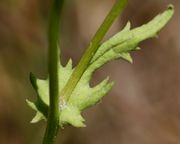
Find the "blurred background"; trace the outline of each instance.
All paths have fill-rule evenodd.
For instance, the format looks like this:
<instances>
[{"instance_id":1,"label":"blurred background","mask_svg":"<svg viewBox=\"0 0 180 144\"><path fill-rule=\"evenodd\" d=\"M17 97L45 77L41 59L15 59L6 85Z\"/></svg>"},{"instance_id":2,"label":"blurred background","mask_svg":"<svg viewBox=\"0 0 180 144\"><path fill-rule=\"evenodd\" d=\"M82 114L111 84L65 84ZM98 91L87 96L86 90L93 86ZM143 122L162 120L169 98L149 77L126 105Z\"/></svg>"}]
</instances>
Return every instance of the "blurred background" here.
<instances>
[{"instance_id":1,"label":"blurred background","mask_svg":"<svg viewBox=\"0 0 180 144\"><path fill-rule=\"evenodd\" d=\"M67 127L61 131L58 137L58 144L180 144L180 92L180 42L179 37L180 31L179 27L180 23L180 0L129 0L129 4L121 17L113 26L105 39L120 31L129 19L134 27L139 26L147 22L165 9L169 3L175 4L176 12L171 22L160 32L159 38L145 41L139 46L143 49L132 54L134 61L133 65L121 60L112 62L108 64L94 74L93 84L97 83L108 75L115 84L112 91L103 99L103 102L94 107L89 109L84 112L87 127L78 129L71 127ZM37 144L41 143L45 127L45 122L34 124L29 123L35 113L26 105L25 99L36 100L36 94L30 84L29 79L29 73L32 72L41 78L46 78L47 74L47 28L48 14L51 0L0 0L0 100L0 144ZM65 65L70 56L76 65L88 43L102 21L116 0L66 0L61 28L62 34L62 60Z\"/></svg>"}]
</instances>

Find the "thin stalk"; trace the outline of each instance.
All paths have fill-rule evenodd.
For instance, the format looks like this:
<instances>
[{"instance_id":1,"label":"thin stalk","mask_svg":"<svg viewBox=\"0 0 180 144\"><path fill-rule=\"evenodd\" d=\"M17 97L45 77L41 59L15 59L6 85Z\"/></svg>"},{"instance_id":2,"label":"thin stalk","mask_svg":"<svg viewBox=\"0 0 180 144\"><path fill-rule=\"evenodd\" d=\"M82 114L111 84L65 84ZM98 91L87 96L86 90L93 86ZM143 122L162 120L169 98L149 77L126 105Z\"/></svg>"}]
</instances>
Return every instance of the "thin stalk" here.
<instances>
[{"instance_id":1,"label":"thin stalk","mask_svg":"<svg viewBox=\"0 0 180 144\"><path fill-rule=\"evenodd\" d=\"M62 92L61 91L61 96L64 97L64 98L67 102L74 89L84 72L88 66L88 65L91 60L91 59L97 50L100 44L100 43L107 32L117 17L120 15L127 3L127 0L117 0L117 1L114 5L109 13L96 33L92 39L89 45L81 59L79 63L75 69L73 73L65 86Z\"/></svg>"},{"instance_id":2,"label":"thin stalk","mask_svg":"<svg viewBox=\"0 0 180 144\"><path fill-rule=\"evenodd\" d=\"M43 141L43 144L53 144L58 131L59 119L59 93L58 88L58 71L59 51L58 45L59 35L59 20L60 14L62 10L63 0L53 0L51 9L50 14L49 20L48 35L49 47L48 51L49 50L48 54L49 54L48 58L48 62L49 82L49 88L50 102L48 115L47 126Z\"/></svg>"}]
</instances>

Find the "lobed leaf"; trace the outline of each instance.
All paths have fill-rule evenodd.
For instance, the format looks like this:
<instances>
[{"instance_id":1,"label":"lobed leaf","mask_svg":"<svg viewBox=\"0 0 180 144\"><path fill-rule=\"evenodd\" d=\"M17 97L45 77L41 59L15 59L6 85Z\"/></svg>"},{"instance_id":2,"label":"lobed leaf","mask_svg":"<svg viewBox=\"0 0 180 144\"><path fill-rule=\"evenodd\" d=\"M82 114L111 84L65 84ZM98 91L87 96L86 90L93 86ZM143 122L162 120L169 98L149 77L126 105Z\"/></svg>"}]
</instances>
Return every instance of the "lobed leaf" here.
<instances>
[{"instance_id":1,"label":"lobed leaf","mask_svg":"<svg viewBox=\"0 0 180 144\"><path fill-rule=\"evenodd\" d=\"M81 115L81 112L85 109L94 105L101 101L101 100L111 89L114 83L110 82L108 77L100 83L94 87L90 87L90 82L93 72L108 62L112 60L120 58L126 60L132 64L132 59L130 55L131 51L140 49L137 46L140 42L149 38L155 37L159 31L163 28L173 15L174 11L172 4L165 12L156 16L153 20L146 24L138 28L130 29L130 22L128 22L124 29L108 40L101 45L98 49L96 53L93 57L89 65L76 86L71 95L68 101L65 101L63 97L60 97L59 105L60 113L59 120L59 124L62 128L66 124L70 124L76 127L84 127L84 119ZM31 122L34 123L47 118L48 114L49 102L49 79L44 80L36 79L34 75L30 73L30 79L33 86L37 93L37 102L31 102L27 99L27 104L34 110L36 111L36 115ZM69 60L66 66L59 65L59 91L61 92L71 75L74 70L72 66L72 60Z\"/></svg>"}]
</instances>

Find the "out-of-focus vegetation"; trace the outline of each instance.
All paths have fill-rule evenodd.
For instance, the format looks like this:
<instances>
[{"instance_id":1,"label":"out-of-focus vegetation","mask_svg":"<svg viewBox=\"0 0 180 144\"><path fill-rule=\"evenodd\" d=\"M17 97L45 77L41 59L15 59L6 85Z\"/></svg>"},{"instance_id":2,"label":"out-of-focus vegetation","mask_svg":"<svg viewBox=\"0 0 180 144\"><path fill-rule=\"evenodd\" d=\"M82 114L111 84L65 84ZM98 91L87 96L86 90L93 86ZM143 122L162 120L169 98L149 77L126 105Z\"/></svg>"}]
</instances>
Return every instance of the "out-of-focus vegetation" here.
<instances>
[{"instance_id":1,"label":"out-of-focus vegetation","mask_svg":"<svg viewBox=\"0 0 180 144\"><path fill-rule=\"evenodd\" d=\"M112 62L100 71L95 74L95 78L92 84L102 80L108 73L116 83L113 90L108 96L104 98L104 102L94 108L88 110L84 115L87 120L87 128L83 129L78 129L70 127L61 131L62 134L59 141L63 144L132 144L162 144L176 144L180 143L180 101L179 97L180 79L180 69L179 65L180 57L180 49L179 51L180 42L178 36L180 32L178 25L180 24L179 12L180 2L177 0L132 0L129 4L120 21L116 23L109 34L110 37L115 31L120 30L129 19L134 26L138 26L148 21L158 13L163 10L168 3L173 3L177 9L174 17L170 24L161 32L158 39L149 40L141 45L143 49L133 55L135 64L131 65L123 61ZM25 99L27 98L31 99L35 98L35 93L29 83L29 72L32 71L37 74L45 77L47 73L46 63L47 41L46 29L47 25L47 19L49 8L49 2L42 0L0 0L0 73L1 77L0 88L0 144L38 144L42 137L44 130L44 123L32 125L28 123L34 113L26 106ZM72 1L68 0L65 6L63 20L62 33L63 31L63 59L65 63L70 56L77 62L84 49L92 36L114 2L110 0L96 1L98 0L76 0Z\"/></svg>"}]
</instances>

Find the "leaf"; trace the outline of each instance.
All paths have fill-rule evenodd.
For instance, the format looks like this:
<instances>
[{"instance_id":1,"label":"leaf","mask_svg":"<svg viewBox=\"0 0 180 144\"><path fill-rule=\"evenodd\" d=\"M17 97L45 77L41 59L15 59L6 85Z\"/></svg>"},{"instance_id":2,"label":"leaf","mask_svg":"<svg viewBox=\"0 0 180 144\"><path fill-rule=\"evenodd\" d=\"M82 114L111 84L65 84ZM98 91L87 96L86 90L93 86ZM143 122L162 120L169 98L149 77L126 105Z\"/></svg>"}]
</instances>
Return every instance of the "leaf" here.
<instances>
[{"instance_id":1,"label":"leaf","mask_svg":"<svg viewBox=\"0 0 180 144\"><path fill-rule=\"evenodd\" d=\"M102 44L100 46L95 54L92 59L89 65L76 86L71 95L68 101L65 101L61 95L60 97L59 106L60 112L59 121L59 125L62 127L67 124L70 124L76 127L85 127L84 120L85 119L81 116L81 112L85 109L94 105L101 101L101 100L111 89L114 83L110 82L108 77L100 83L94 87L90 87L90 81L93 74L97 69L101 67L108 62L120 58L132 63L132 58L130 52L135 50L139 50L138 44L142 41L156 36L159 31L163 28L173 15L174 11L173 7L169 6L167 10L163 13L156 16L153 20L146 24L138 28L130 29L130 22L128 22L124 29L108 40ZM37 93L37 101L33 103L27 100L28 105L34 110L36 111L36 115L32 121L34 123L47 118L48 114L49 104L49 79L43 80L38 79L32 74L30 74L30 79L33 86ZM59 89L60 93L66 84L74 70L72 66L72 60L69 60L66 66L59 65Z\"/></svg>"},{"instance_id":2,"label":"leaf","mask_svg":"<svg viewBox=\"0 0 180 144\"><path fill-rule=\"evenodd\" d=\"M143 25L140 27L130 30L130 22L128 22L124 29L105 42L101 45L92 59L91 63L96 63L94 62L99 60L97 59L102 59L102 57L107 57L109 58L105 58L107 62L110 61L114 59L123 58L128 61L132 63L131 59L124 57L122 57L121 53L128 53L131 51L139 49L138 47L137 47L139 43L147 39L154 37L156 37L158 32L166 25L173 15L174 13L174 9L173 5L169 5L167 10L161 14L160 14L153 19L148 23ZM114 55L112 51L112 49L114 51ZM102 63L106 63L105 61Z\"/></svg>"}]
</instances>

